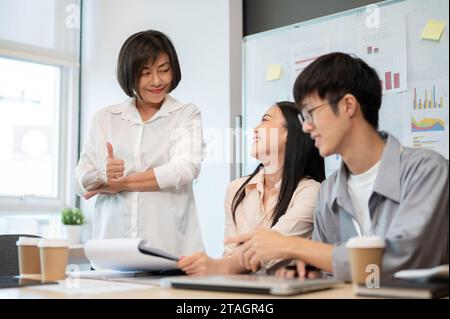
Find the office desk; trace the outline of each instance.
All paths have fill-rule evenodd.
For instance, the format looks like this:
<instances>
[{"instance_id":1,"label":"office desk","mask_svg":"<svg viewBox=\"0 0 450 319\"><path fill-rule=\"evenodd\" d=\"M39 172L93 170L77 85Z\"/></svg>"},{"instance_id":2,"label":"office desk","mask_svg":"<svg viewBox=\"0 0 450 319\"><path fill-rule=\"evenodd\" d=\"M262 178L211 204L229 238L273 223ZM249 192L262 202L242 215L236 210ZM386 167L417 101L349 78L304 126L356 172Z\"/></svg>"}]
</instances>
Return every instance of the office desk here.
<instances>
[{"instance_id":1,"label":"office desk","mask_svg":"<svg viewBox=\"0 0 450 319\"><path fill-rule=\"evenodd\" d=\"M232 293L205 291L163 288L156 285L142 284L123 282L118 282L106 280L79 279L78 287L70 287L76 283L68 280L69 287L64 280L57 285L31 286L20 288L16 288L0 289L0 298L27 299L69 298L84 299L108 298L117 299L145 299L202 299L258 299L277 298L277 297L268 295L237 293ZM313 299L359 298L353 295L351 284L343 284L333 289L285 297L281 298L298 299L300 298Z\"/></svg>"}]
</instances>

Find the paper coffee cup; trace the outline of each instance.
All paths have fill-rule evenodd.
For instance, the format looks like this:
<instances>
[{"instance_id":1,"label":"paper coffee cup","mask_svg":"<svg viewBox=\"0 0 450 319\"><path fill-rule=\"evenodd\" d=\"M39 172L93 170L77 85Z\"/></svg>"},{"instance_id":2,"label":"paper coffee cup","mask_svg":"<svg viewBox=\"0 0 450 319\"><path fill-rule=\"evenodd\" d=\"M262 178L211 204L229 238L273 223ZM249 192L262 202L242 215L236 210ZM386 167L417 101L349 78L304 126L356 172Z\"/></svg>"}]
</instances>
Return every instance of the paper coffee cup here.
<instances>
[{"instance_id":1,"label":"paper coffee cup","mask_svg":"<svg viewBox=\"0 0 450 319\"><path fill-rule=\"evenodd\" d=\"M39 274L41 273L40 262L40 255L38 246L37 246L41 239L41 238L24 237L20 237L16 243L18 248L19 270L20 275Z\"/></svg>"},{"instance_id":2,"label":"paper coffee cup","mask_svg":"<svg viewBox=\"0 0 450 319\"><path fill-rule=\"evenodd\" d=\"M66 240L56 239L43 239L39 242L38 246L40 250L41 274L41 280L45 282L46 281L50 281L61 280L65 278L65 273L68 260L68 243Z\"/></svg>"},{"instance_id":3,"label":"paper coffee cup","mask_svg":"<svg viewBox=\"0 0 450 319\"><path fill-rule=\"evenodd\" d=\"M381 276L381 269L385 245L384 239L376 236L362 236L360 237L354 237L348 240L346 246L348 250L350 262L351 274L352 281L354 284L365 285L367 277L375 270L378 270Z\"/></svg>"}]
</instances>

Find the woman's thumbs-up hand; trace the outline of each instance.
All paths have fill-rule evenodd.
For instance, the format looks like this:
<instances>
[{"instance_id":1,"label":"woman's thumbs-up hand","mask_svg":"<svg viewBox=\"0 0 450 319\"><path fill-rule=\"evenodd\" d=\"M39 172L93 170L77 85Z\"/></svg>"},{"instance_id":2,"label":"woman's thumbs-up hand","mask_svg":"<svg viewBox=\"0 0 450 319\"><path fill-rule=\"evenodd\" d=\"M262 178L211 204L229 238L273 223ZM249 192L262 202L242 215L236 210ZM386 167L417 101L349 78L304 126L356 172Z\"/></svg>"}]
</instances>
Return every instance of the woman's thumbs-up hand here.
<instances>
[{"instance_id":1,"label":"woman's thumbs-up hand","mask_svg":"<svg viewBox=\"0 0 450 319\"><path fill-rule=\"evenodd\" d=\"M107 155L106 173L107 181L101 185L97 189L90 190L83 195L84 199L89 199L94 196L98 194L115 194L120 192L124 190L123 185L121 181L124 174L124 161L114 158L113 146L108 142L107 145L107 149L108 157Z\"/></svg>"},{"instance_id":2,"label":"woman's thumbs-up hand","mask_svg":"<svg viewBox=\"0 0 450 319\"><path fill-rule=\"evenodd\" d=\"M106 166L106 170L107 182L112 182L116 181L122 177L124 176L124 171L125 169L123 160L117 159L114 158L113 145L112 147L111 143L107 142L107 150L108 154Z\"/></svg>"}]
</instances>

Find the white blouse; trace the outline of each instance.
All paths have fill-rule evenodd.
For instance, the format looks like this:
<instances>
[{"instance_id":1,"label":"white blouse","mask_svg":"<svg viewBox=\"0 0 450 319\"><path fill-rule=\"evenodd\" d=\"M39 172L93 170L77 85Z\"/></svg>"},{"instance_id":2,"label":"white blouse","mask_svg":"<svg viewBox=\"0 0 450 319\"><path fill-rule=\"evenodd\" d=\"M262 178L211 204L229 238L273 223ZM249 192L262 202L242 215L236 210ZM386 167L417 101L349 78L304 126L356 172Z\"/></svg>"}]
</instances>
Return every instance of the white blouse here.
<instances>
[{"instance_id":1,"label":"white blouse","mask_svg":"<svg viewBox=\"0 0 450 319\"><path fill-rule=\"evenodd\" d=\"M95 171L106 181L107 141L112 144L115 158L125 160L125 176L153 168L160 191L136 192L123 192L115 194L99 194L96 199L93 221L93 238L146 238L155 246L176 255L188 255L204 249L201 237L192 185L192 181L199 175L204 146L202 136L201 112L194 104L182 104L168 94L160 109L150 120L143 122L135 104L135 99L131 98L120 104L107 107L97 112L94 116L91 129L75 171L76 192L81 196L87 191L82 183L83 177L87 172Z\"/></svg>"}]
</instances>

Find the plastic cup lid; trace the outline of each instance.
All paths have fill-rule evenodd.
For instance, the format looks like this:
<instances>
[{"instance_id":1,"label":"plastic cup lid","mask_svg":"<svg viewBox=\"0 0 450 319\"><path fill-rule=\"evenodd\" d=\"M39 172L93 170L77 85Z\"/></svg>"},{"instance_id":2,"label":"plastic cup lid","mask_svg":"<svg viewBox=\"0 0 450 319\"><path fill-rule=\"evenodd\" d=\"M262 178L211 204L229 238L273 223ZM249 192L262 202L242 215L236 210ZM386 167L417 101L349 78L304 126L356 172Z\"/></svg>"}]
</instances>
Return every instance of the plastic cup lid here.
<instances>
[{"instance_id":1,"label":"plastic cup lid","mask_svg":"<svg viewBox=\"0 0 450 319\"><path fill-rule=\"evenodd\" d=\"M37 238L21 236L16 243L16 245L21 246L37 246L38 244L41 240L41 238Z\"/></svg>"},{"instance_id":2,"label":"plastic cup lid","mask_svg":"<svg viewBox=\"0 0 450 319\"><path fill-rule=\"evenodd\" d=\"M61 239L41 239L38 245L38 247L67 247L69 246L67 240Z\"/></svg>"},{"instance_id":3,"label":"plastic cup lid","mask_svg":"<svg viewBox=\"0 0 450 319\"><path fill-rule=\"evenodd\" d=\"M385 242L383 238L376 236L362 236L358 237L353 237L348 240L346 244L347 249L348 248L384 248L385 246Z\"/></svg>"}]
</instances>

